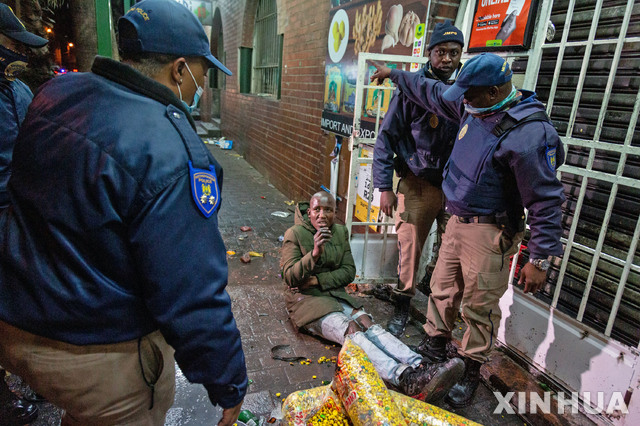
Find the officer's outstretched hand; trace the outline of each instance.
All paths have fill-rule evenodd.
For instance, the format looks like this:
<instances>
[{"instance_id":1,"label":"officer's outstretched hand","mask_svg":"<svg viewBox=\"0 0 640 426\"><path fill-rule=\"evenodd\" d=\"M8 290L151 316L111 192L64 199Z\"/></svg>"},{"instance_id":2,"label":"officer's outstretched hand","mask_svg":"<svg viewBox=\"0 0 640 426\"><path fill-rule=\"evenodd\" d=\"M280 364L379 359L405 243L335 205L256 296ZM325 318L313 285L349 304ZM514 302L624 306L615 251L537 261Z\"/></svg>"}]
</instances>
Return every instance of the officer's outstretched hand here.
<instances>
[{"instance_id":1,"label":"officer's outstretched hand","mask_svg":"<svg viewBox=\"0 0 640 426\"><path fill-rule=\"evenodd\" d=\"M371 61L377 70L371 75L370 79L371 83L377 79L378 84L381 84L385 79L389 77L392 69L383 64L375 61Z\"/></svg>"},{"instance_id":2,"label":"officer's outstretched hand","mask_svg":"<svg viewBox=\"0 0 640 426\"><path fill-rule=\"evenodd\" d=\"M520 273L519 283L520 285L524 284L524 293L535 293L541 289L546 280L547 271L543 271L539 269L532 264L528 262L522 269Z\"/></svg>"},{"instance_id":3,"label":"officer's outstretched hand","mask_svg":"<svg viewBox=\"0 0 640 426\"><path fill-rule=\"evenodd\" d=\"M227 408L223 409L223 415L221 419L218 423L218 426L232 426L237 420L240 413L243 401L236 406L231 408Z\"/></svg>"},{"instance_id":4,"label":"officer's outstretched hand","mask_svg":"<svg viewBox=\"0 0 640 426\"><path fill-rule=\"evenodd\" d=\"M397 205L397 197L393 191L382 191L380 198L380 207L384 214L390 217L394 216L393 215L393 210Z\"/></svg>"}]
</instances>

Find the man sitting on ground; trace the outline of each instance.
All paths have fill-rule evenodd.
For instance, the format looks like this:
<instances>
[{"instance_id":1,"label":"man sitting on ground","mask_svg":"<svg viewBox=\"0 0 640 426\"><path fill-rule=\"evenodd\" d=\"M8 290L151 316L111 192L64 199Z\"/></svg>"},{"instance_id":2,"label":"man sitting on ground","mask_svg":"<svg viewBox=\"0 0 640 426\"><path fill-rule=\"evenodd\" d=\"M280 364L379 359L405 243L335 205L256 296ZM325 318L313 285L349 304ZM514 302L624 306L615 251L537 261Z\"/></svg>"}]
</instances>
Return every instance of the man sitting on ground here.
<instances>
[{"instance_id":1,"label":"man sitting on ground","mask_svg":"<svg viewBox=\"0 0 640 426\"><path fill-rule=\"evenodd\" d=\"M405 394L431 402L436 401L446 394L463 372L463 363L458 359L452 359L442 363L422 364L423 357L409 349L406 345L374 322L371 316L363 310L362 303L347 294L345 287L355 279L355 265L351 252L348 232L346 226L334 224L335 200L329 193L320 192L313 195L309 203L300 203L297 208L294 226L288 229L284 237L281 261L282 274L287 286L285 301L289 315L294 325L310 333L341 344L349 337L364 350L383 380L397 387Z\"/></svg>"}]
</instances>

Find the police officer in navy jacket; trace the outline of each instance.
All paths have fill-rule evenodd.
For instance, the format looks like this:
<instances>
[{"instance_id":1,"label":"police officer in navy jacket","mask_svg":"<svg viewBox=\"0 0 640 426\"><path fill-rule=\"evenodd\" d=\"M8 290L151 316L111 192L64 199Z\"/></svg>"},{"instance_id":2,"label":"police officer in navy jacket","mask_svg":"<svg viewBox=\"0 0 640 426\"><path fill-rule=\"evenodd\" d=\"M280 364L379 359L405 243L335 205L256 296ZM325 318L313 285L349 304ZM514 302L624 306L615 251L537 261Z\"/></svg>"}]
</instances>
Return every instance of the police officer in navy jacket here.
<instances>
[{"instance_id":1,"label":"police officer in navy jacket","mask_svg":"<svg viewBox=\"0 0 640 426\"><path fill-rule=\"evenodd\" d=\"M494 54L482 53L466 62L452 87L419 75L395 70L376 64L377 70L372 79L389 77L414 102L429 111L459 121L460 127L452 153L443 173L443 188L451 218L448 223L432 280L425 330L428 336L419 348L424 357L436 360L446 356L443 343L450 339L455 318L461 305L462 317L467 326L459 353L466 361L465 375L451 390L446 399L451 406L460 407L470 404L479 383L479 371L482 363L488 360L502 315L498 303L508 286L509 256L516 253L524 232L524 206L528 211L531 236L529 243L530 261L522 269L519 280L526 292L537 292L544 283L549 265L548 257L562 254L561 235L561 206L564 201L563 187L556 176L556 167L564 162L564 149L556 131L546 115L544 106L531 91L517 90L511 83L512 73L506 60Z\"/></svg>"},{"instance_id":2,"label":"police officer in navy jacket","mask_svg":"<svg viewBox=\"0 0 640 426\"><path fill-rule=\"evenodd\" d=\"M8 5L0 3L0 181L0 209L6 208L9 203L7 185L10 175L11 161L14 145L18 135L20 126L25 117L28 106L33 98L33 94L27 85L18 79L21 73L25 71L28 63L27 49L44 47L49 40L27 31L24 25L17 17ZM19 398L10 391L5 381L5 370L0 367L0 424L22 425L32 422L38 415L38 407L27 401Z\"/></svg>"},{"instance_id":3,"label":"police officer in navy jacket","mask_svg":"<svg viewBox=\"0 0 640 426\"><path fill-rule=\"evenodd\" d=\"M231 425L237 418L248 384L243 350L227 292L226 252L218 227L217 212L220 205L222 170L197 135L190 111L196 104L210 66L231 74L210 52L208 38L196 17L185 7L172 0L144 0L134 5L118 23L122 63L97 56L90 72L61 76L44 85L33 100L15 148L13 173L8 186L13 203L0 217L0 364L20 375L38 392L65 410L64 424L164 424L166 413L173 403L175 384L174 357L188 380L205 385L212 403L224 408L221 425Z\"/></svg>"},{"instance_id":4,"label":"police officer in navy jacket","mask_svg":"<svg viewBox=\"0 0 640 426\"><path fill-rule=\"evenodd\" d=\"M426 110L409 99L399 88L394 94L376 140L373 158L373 184L381 193L381 210L390 217L395 207L395 224L398 237L398 285L391 294L395 307L393 316L387 325L388 331L398 338L403 332L408 319L411 298L415 295L418 269L423 247L434 220L438 221L438 240L444 230L447 216L444 211L444 199L441 188L442 172L451 152L458 129L458 121L452 121ZM427 49L430 60L419 72L429 79L439 80L452 84L461 68L460 58L464 44L463 33L448 21L436 25ZM394 168L400 179L397 188L397 197L393 190L393 180ZM433 268L427 268L431 274Z\"/></svg>"},{"instance_id":5,"label":"police officer in navy jacket","mask_svg":"<svg viewBox=\"0 0 640 426\"><path fill-rule=\"evenodd\" d=\"M10 174L10 168L11 158L15 141L18 135L20 126L25 117L29 104L34 96L28 86L17 78L26 70L28 59L26 49L31 48L41 48L47 44L48 40L27 31L22 23L15 15L8 5L0 3L0 208L5 208L9 203L9 197L6 189Z\"/></svg>"}]
</instances>

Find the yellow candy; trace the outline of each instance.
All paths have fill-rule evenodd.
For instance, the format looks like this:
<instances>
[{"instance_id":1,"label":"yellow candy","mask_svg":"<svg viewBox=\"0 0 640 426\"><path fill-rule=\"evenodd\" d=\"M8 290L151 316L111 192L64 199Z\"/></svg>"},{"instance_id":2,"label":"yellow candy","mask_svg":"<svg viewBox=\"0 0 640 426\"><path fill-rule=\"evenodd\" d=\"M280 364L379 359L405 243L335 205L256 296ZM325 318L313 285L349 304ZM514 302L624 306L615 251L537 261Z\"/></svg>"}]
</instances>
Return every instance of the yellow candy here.
<instances>
[{"instance_id":1,"label":"yellow candy","mask_svg":"<svg viewBox=\"0 0 640 426\"><path fill-rule=\"evenodd\" d=\"M419 400L398 393L393 391L389 391L396 404L398 405L404 416L411 424L430 424L453 425L476 426L481 426L477 423L469 420L463 417Z\"/></svg>"},{"instance_id":2,"label":"yellow candy","mask_svg":"<svg viewBox=\"0 0 640 426\"><path fill-rule=\"evenodd\" d=\"M344 343L338 358L338 367L335 380L333 381L336 391L348 413L352 423L356 426L383 424L400 425L406 424L403 414L392 398L384 383L364 351L348 338Z\"/></svg>"}]
</instances>

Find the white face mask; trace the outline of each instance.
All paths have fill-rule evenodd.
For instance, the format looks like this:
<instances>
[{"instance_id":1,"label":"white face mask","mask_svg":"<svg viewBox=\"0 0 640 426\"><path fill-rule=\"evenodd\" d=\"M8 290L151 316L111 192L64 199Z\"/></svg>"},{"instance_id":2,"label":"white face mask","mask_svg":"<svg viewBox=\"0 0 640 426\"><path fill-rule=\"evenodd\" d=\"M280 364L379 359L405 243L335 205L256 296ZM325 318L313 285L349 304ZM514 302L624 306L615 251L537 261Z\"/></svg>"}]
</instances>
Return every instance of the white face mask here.
<instances>
[{"instance_id":1,"label":"white face mask","mask_svg":"<svg viewBox=\"0 0 640 426\"><path fill-rule=\"evenodd\" d=\"M197 106L201 96L204 90L201 86L199 86L189 67L185 61L185 65L197 88L196 92L194 95L193 101L191 105L188 105L182 98L181 90L179 84L177 85L180 97L180 99L187 109L191 115Z\"/></svg>"}]
</instances>

